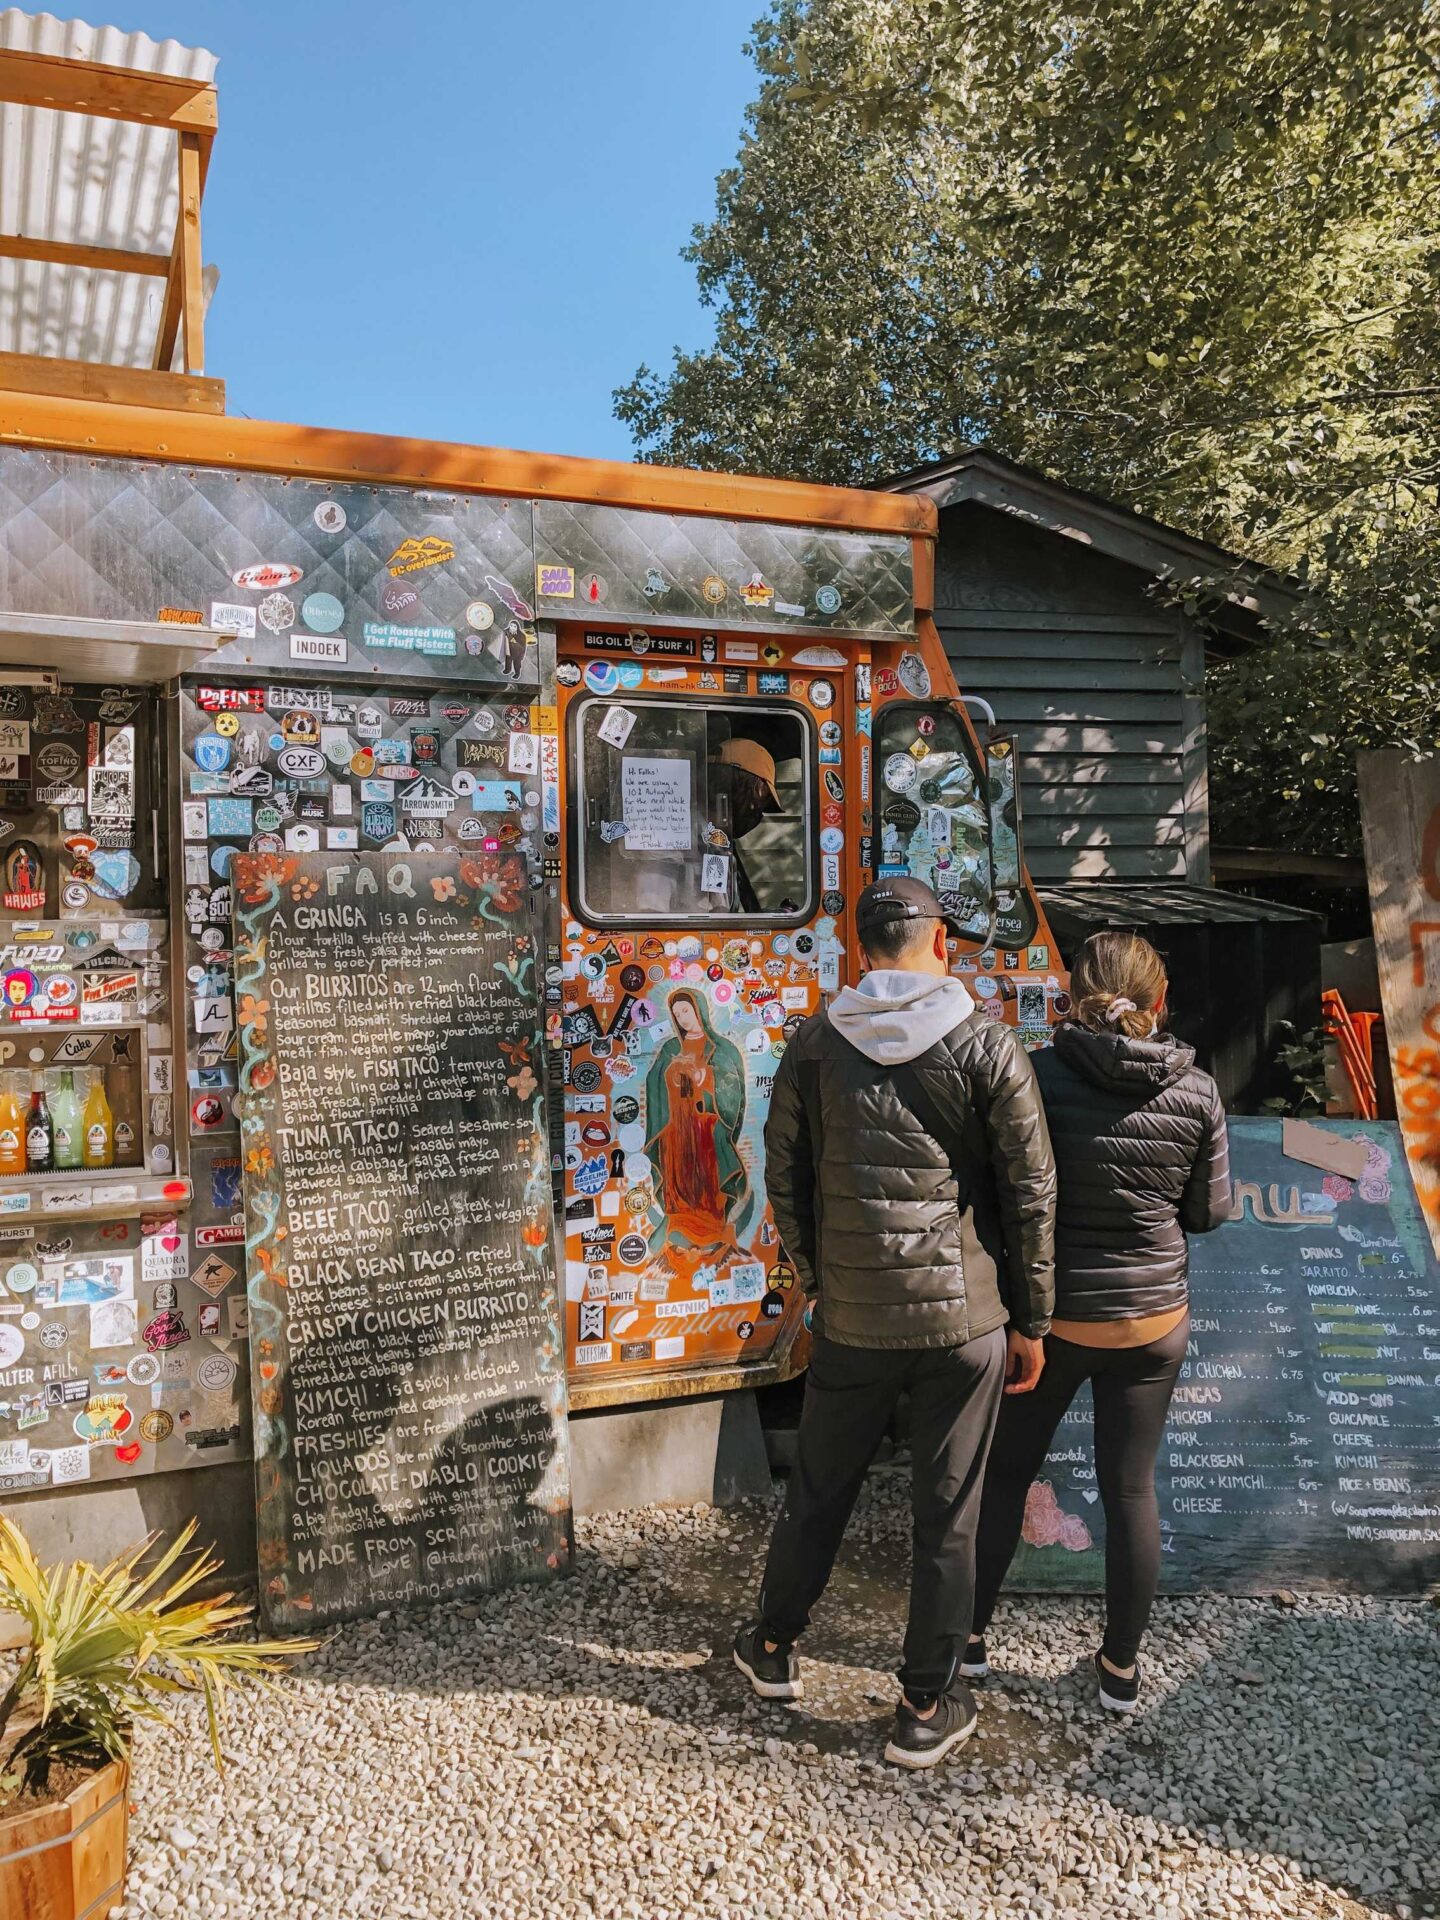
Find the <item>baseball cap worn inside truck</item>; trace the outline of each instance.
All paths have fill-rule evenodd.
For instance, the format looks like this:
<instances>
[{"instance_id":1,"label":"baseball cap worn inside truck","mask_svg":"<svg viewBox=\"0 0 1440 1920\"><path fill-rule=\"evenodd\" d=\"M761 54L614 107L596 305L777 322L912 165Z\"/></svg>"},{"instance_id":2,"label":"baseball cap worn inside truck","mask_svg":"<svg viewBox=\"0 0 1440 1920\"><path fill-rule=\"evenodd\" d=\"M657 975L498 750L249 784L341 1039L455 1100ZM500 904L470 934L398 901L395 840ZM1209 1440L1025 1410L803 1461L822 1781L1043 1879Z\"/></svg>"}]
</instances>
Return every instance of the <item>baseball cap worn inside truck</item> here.
<instances>
[{"instance_id":1,"label":"baseball cap worn inside truck","mask_svg":"<svg viewBox=\"0 0 1440 1920\"><path fill-rule=\"evenodd\" d=\"M863 890L857 903L856 924L860 937L884 924L900 920L940 920L952 938L964 938L964 932L958 921L944 911L934 891L918 879L903 876L874 882Z\"/></svg>"}]
</instances>

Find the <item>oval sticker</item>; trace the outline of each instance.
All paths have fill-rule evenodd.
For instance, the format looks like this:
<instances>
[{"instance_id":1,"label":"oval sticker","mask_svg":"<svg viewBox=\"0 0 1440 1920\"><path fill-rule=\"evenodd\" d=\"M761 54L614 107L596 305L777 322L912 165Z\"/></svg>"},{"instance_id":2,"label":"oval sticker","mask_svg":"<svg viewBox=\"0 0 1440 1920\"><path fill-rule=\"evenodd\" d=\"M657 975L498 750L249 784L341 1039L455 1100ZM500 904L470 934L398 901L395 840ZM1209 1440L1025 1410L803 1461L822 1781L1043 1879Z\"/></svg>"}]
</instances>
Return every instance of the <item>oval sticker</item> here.
<instances>
[{"instance_id":1,"label":"oval sticker","mask_svg":"<svg viewBox=\"0 0 1440 1920\"><path fill-rule=\"evenodd\" d=\"M291 564L267 562L241 569L232 574L232 581L235 586L249 590L271 591L297 583L302 577L302 568Z\"/></svg>"},{"instance_id":2,"label":"oval sticker","mask_svg":"<svg viewBox=\"0 0 1440 1920\"><path fill-rule=\"evenodd\" d=\"M291 777L314 777L324 773L328 769L324 754L314 748L298 747L287 747L279 753L277 763L282 773Z\"/></svg>"}]
</instances>

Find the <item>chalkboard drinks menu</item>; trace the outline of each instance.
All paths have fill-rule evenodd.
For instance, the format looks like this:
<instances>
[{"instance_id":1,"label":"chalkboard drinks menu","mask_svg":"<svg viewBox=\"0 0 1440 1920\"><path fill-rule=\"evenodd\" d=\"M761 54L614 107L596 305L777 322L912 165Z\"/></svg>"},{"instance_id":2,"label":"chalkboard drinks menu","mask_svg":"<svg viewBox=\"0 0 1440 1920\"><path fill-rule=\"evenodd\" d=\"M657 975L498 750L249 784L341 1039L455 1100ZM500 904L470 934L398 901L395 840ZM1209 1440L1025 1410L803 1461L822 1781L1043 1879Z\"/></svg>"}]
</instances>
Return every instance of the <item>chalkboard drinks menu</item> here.
<instances>
[{"instance_id":1,"label":"chalkboard drinks menu","mask_svg":"<svg viewBox=\"0 0 1440 1920\"><path fill-rule=\"evenodd\" d=\"M1285 1153L1280 1120L1234 1119L1229 1126L1238 1215L1216 1232L1190 1241L1191 1329L1189 1352L1170 1408L1158 1475L1165 1585L1177 1590L1347 1587L1379 1592L1413 1590L1440 1578L1440 1274L1411 1184L1399 1131L1392 1123L1329 1122L1314 1131L1359 1148L1350 1178ZM1044 1470L1031 1491L1012 1586L1074 1591L1103 1586L1103 1522L1095 1477L1089 1392L1062 1422Z\"/></svg>"},{"instance_id":2,"label":"chalkboard drinks menu","mask_svg":"<svg viewBox=\"0 0 1440 1920\"><path fill-rule=\"evenodd\" d=\"M272 1627L293 1628L552 1575L569 1567L570 1525L564 1365L553 1255L534 942L521 863L455 851L433 855L237 854L233 863L239 1087L262 1605Z\"/></svg>"}]
</instances>

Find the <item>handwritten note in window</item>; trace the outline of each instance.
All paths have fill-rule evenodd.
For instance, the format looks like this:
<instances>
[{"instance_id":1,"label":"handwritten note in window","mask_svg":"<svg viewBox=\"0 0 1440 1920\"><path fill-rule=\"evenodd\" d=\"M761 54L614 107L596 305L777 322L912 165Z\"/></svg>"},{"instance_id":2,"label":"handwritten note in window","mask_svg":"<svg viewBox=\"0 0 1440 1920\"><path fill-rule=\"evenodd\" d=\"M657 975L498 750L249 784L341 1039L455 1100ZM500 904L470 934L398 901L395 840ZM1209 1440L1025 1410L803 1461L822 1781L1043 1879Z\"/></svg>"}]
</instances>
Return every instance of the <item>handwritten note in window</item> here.
<instances>
[{"instance_id":1,"label":"handwritten note in window","mask_svg":"<svg viewBox=\"0 0 1440 1920\"><path fill-rule=\"evenodd\" d=\"M626 849L631 852L689 851L693 846L693 824L690 800L691 770L689 759L671 757L629 756L622 759L622 791Z\"/></svg>"}]
</instances>

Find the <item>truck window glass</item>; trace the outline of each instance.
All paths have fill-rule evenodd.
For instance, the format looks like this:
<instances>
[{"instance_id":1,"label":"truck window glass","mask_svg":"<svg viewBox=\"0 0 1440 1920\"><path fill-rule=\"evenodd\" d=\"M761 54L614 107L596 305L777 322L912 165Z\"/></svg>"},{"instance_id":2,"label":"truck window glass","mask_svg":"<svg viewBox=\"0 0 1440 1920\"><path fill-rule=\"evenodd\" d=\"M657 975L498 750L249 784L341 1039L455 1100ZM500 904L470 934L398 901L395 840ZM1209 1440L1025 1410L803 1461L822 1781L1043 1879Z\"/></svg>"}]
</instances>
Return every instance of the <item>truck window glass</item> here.
<instances>
[{"instance_id":1,"label":"truck window glass","mask_svg":"<svg viewBox=\"0 0 1440 1920\"><path fill-rule=\"evenodd\" d=\"M933 887L945 909L955 915L967 933L982 941L989 936L993 887L985 774L961 720L949 704L918 705L892 702L878 715L876 809L880 823L880 871L911 874Z\"/></svg>"},{"instance_id":2,"label":"truck window glass","mask_svg":"<svg viewBox=\"0 0 1440 1920\"><path fill-rule=\"evenodd\" d=\"M813 909L814 874L811 726L800 712L782 707L705 705L631 698L586 698L570 708L570 730L578 804L575 825L579 911L594 923L688 924L729 920L751 924L799 922Z\"/></svg>"}]
</instances>

